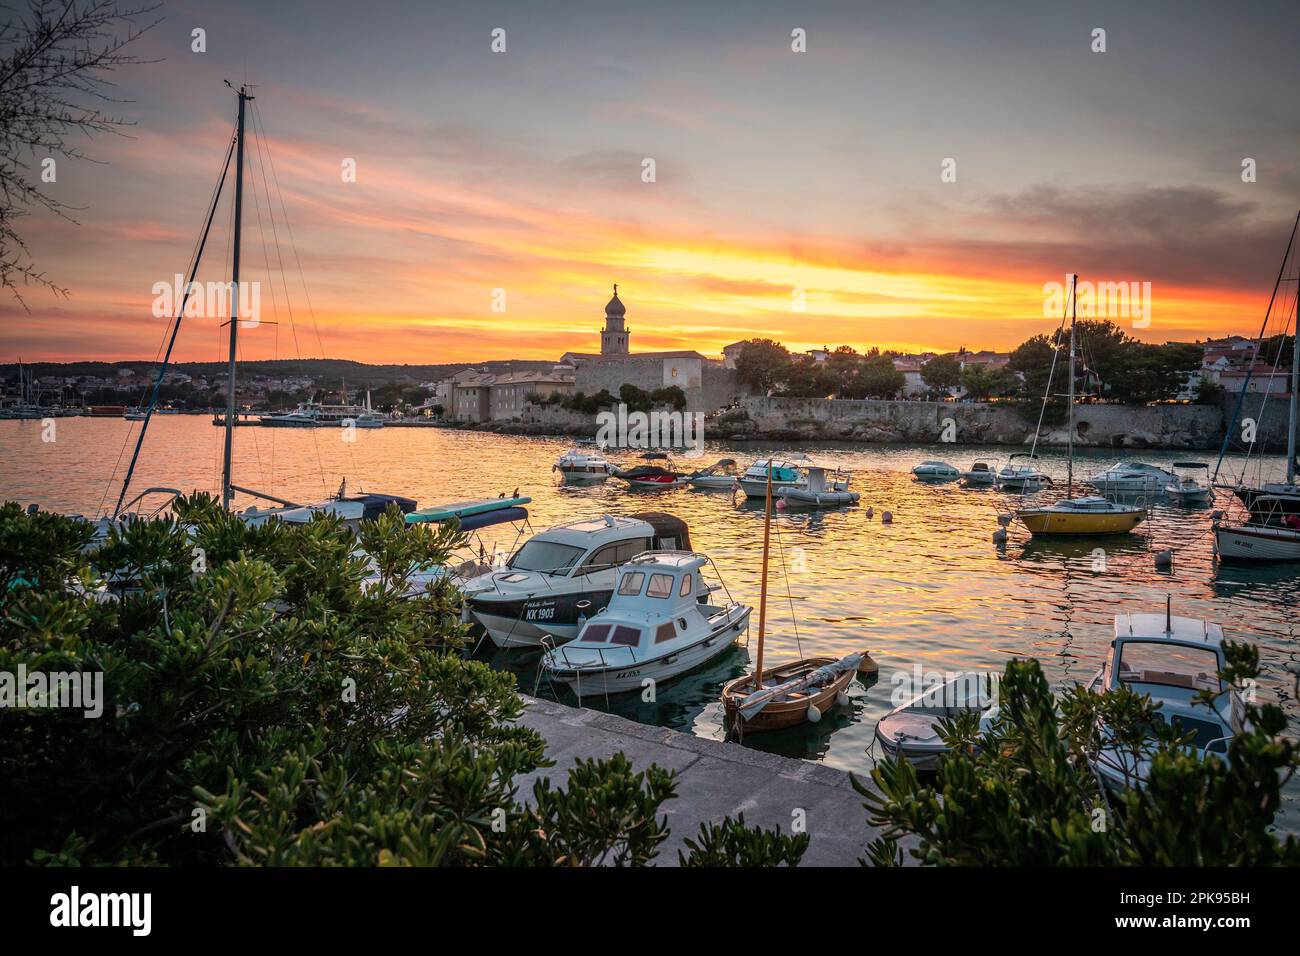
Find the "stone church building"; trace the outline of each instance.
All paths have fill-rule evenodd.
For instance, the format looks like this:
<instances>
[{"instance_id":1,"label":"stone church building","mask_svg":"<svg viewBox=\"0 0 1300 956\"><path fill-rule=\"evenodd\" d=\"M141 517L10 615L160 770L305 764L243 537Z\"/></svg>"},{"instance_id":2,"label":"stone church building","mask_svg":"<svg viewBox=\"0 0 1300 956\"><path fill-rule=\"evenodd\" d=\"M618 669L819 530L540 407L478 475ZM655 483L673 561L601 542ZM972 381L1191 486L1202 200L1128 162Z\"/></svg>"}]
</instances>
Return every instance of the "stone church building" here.
<instances>
[{"instance_id":1,"label":"stone church building","mask_svg":"<svg viewBox=\"0 0 1300 956\"><path fill-rule=\"evenodd\" d=\"M616 283L613 296L606 305L599 353L566 352L559 362L575 367L575 391L590 395L605 389L617 396L621 385L629 383L649 392L675 385L685 392L689 409L705 411L727 404L744 392L733 371L723 368L721 361L710 359L693 350L633 353L630 348L631 331L626 325L626 306L620 298Z\"/></svg>"}]
</instances>

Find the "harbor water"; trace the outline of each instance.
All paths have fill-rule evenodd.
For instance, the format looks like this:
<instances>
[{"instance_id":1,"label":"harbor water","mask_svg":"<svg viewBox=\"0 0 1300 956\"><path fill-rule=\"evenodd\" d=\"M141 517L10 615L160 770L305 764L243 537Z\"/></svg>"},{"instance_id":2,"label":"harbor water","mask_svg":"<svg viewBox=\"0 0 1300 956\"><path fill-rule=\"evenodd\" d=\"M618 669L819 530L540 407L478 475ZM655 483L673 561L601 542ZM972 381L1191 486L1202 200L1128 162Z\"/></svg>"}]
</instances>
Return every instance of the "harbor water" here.
<instances>
[{"instance_id":1,"label":"harbor water","mask_svg":"<svg viewBox=\"0 0 1300 956\"><path fill-rule=\"evenodd\" d=\"M1082 541L1034 541L1014 522L1004 548L992 543L999 518L1022 500L996 490L916 482L908 469L925 458L967 467L974 459L1003 460L1012 449L951 444L940 446L828 446L797 449L851 470L861 505L840 510L780 512L774 517L766 661L869 650L881 667L878 678L852 683L850 708L834 710L816 725L746 739L744 744L861 773L871 769L873 725L918 678L964 671L1000 672L1009 657L1035 657L1057 689L1089 679L1107 655L1113 616L1120 611L1164 612L1167 597L1175 614L1217 621L1231 637L1258 643L1261 659L1260 699L1279 703L1289 718L1289 733L1300 735L1295 672L1300 663L1300 566L1215 567L1211 510L1230 506L1232 495L1221 491L1214 507L1180 508L1159 499L1135 534ZM662 509L688 521L693 547L712 558L732 598L758 603L763 531L763 504L692 489L631 493L617 480L589 487L563 487L551 465L572 442L436 428L389 428L365 430L240 428L235 439L235 482L291 499L315 501L335 492L345 476L350 491L388 492L416 498L421 505L513 493L531 496L531 530L586 516ZM112 507L139 423L115 419L56 419L53 432L39 421L0 421L0 497L53 510L96 514ZM636 720L714 738L724 737L718 688L749 666L752 645L738 644L711 665L657 688L652 702L637 694L581 701ZM156 416L132 484L136 491L151 485L212 491L219 486L222 432L206 416ZM538 681L536 651L495 651L485 640L478 655L517 674L521 689L576 704L568 689ZM1132 458L1167 467L1176 460L1215 461L1211 453L1088 450L1076 456L1076 475L1089 475ZM743 466L768 448L708 444L701 459L678 461L685 471L730 456ZM1057 483L1031 500L1048 501L1064 492L1065 460L1061 451L1047 450L1039 464ZM1300 831L1300 781L1290 783L1279 825ZM508 552L518 543L511 525L478 532L486 546ZM1155 552L1173 549L1172 569L1156 570ZM1281 476L1281 458L1266 463L1265 477ZM1229 459L1220 478L1234 480L1239 464Z\"/></svg>"}]
</instances>

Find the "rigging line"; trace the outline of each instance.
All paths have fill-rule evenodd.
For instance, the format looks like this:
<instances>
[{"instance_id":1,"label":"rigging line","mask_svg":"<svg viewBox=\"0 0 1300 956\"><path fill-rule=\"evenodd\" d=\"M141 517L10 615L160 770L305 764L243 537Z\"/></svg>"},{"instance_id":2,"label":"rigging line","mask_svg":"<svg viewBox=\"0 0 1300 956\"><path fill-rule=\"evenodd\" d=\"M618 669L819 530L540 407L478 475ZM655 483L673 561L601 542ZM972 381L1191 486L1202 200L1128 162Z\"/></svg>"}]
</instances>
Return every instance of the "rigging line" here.
<instances>
[{"instance_id":1,"label":"rigging line","mask_svg":"<svg viewBox=\"0 0 1300 956\"><path fill-rule=\"evenodd\" d=\"M177 310L166 352L156 378L153 391L137 438L136 445L114 512L114 518L119 514L138 460L143 441L155 407L165 371L172 354L192 285L201 261L207 238L219 201L220 194L229 168L229 162L234 146L232 139L220 177L212 199L203 233L193 263L190 279L177 306Z\"/></svg>"},{"instance_id":2,"label":"rigging line","mask_svg":"<svg viewBox=\"0 0 1300 956\"><path fill-rule=\"evenodd\" d=\"M259 108L254 104L253 117L253 129L255 149L267 199L268 213L286 299L286 312L288 316L296 354L299 359L303 359L302 351L297 337L296 320L293 312L292 303L274 216L274 207L271 201L271 186L266 177L266 164L271 165L272 179L275 183L275 191L280 203L282 214L290 239L291 247L293 242L282 194L276 178L264 126L261 121ZM323 492L327 495L331 492L325 475L318 437L313 430L312 438ZM309 311L311 307L304 276L302 282ZM326 358L321 344L321 358ZM262 161L264 149L267 162ZM320 342L318 327L315 334ZM353 460L354 475L357 466ZM315 325L314 312L311 319ZM302 274L301 263L298 271ZM294 253L297 258L295 245Z\"/></svg>"},{"instance_id":3,"label":"rigging line","mask_svg":"<svg viewBox=\"0 0 1300 956\"><path fill-rule=\"evenodd\" d=\"M1263 396L1256 418L1257 430L1264 424L1268 398L1273 392L1273 384L1277 377L1282 361L1286 337L1286 330L1293 307L1286 305L1286 297L1290 294L1284 292L1284 297L1280 326L1282 330L1272 366L1269 371ZM1255 450L1256 444L1262 445L1264 443L1252 443L1245 448L1246 458L1242 471L1243 479L1251 457ZM1261 447L1256 462L1257 475L1262 475L1264 449ZM1300 290L1298 290L1296 302L1300 304ZM1289 381L1290 375L1289 369L1286 374Z\"/></svg>"},{"instance_id":4,"label":"rigging line","mask_svg":"<svg viewBox=\"0 0 1300 956\"><path fill-rule=\"evenodd\" d=\"M104 489L100 502L95 513L102 513L111 488L116 482L116 478L122 459L131 441L132 437L136 435L136 425L132 422L120 446L119 453ZM198 267L196 259L203 233L199 233L191 247L191 252L186 261L186 272L190 272L191 264L196 272ZM160 335L159 343L155 353L155 361L158 361L163 352L164 345L168 340L168 330L171 326L170 321ZM138 409L146 407L144 399L150 388L146 385L144 390L141 394L141 399L137 406ZM223 179L229 162L229 151L220 168ZM214 190L213 197L210 201L214 203L219 192L220 180ZM178 323L182 313L178 312L176 318ZM141 430L147 429L147 419ZM172 340L174 342L174 333Z\"/></svg>"},{"instance_id":5,"label":"rigging line","mask_svg":"<svg viewBox=\"0 0 1300 956\"><path fill-rule=\"evenodd\" d=\"M1225 432L1224 439L1211 481L1212 485L1216 481L1232 435L1235 430L1253 370L1254 363L1257 359L1264 334L1268 327L1269 317L1290 257L1297 231L1300 227L1300 212L1298 212L1269 302L1259 338L1253 351L1251 365L1242 384L1231 422Z\"/></svg>"},{"instance_id":6,"label":"rigging line","mask_svg":"<svg viewBox=\"0 0 1300 956\"><path fill-rule=\"evenodd\" d=\"M222 264L221 276L231 275L233 270L233 235L234 203L233 196L227 211L227 226L226 230L227 244ZM222 453L224 442L224 429L213 432L213 483L212 487L221 487L223 478ZM218 321L213 325L216 338L216 354L220 363L227 337L223 333L222 323ZM237 425L240 416L236 413L232 428Z\"/></svg>"},{"instance_id":7,"label":"rigging line","mask_svg":"<svg viewBox=\"0 0 1300 956\"><path fill-rule=\"evenodd\" d=\"M274 163L273 155L268 144L267 151L267 161L271 171L272 180L282 208L282 218L285 224L290 246L293 253L303 288L304 296L321 352L321 356L325 358L323 343L320 336L319 327L311 301L309 291L293 234L292 226L288 216ZM260 107L255 105L254 110L256 123L261 127Z\"/></svg>"},{"instance_id":8,"label":"rigging line","mask_svg":"<svg viewBox=\"0 0 1300 956\"><path fill-rule=\"evenodd\" d=\"M1063 313L1060 325L1054 338L1053 346L1054 350L1052 363L1049 370L1049 377L1047 382L1033 441L1031 445L1030 462L1030 469L1036 456L1036 447L1044 418L1046 407L1051 395L1051 386L1060 352L1060 334L1064 327L1067 319L1069 300L1063 304ZM1072 283L1071 290L1071 295L1076 294L1077 277ZM1023 498L1027 486L1022 484L1021 493Z\"/></svg>"},{"instance_id":9,"label":"rigging line","mask_svg":"<svg viewBox=\"0 0 1300 956\"><path fill-rule=\"evenodd\" d=\"M789 576L784 557L784 548L779 525L776 525L776 535L786 589L798 654L802 658L803 654L796 616L789 584Z\"/></svg>"}]
</instances>

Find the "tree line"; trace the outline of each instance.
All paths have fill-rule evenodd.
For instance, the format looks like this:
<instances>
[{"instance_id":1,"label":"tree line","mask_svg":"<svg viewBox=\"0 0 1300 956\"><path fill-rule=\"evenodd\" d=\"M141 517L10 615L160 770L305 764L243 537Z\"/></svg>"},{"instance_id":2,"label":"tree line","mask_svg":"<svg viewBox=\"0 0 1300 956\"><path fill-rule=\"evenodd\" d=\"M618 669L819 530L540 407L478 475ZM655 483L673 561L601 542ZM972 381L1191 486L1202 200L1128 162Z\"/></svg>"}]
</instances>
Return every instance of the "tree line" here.
<instances>
[{"instance_id":1,"label":"tree line","mask_svg":"<svg viewBox=\"0 0 1300 956\"><path fill-rule=\"evenodd\" d=\"M1202 347L1187 343L1150 344L1138 341L1110 320L1081 320L1076 323L1075 377L1077 393L1082 400L1101 400L1126 404L1143 404L1177 399L1203 361ZM755 338L745 344L735 362L740 379L762 394L807 398L888 399L902 398L906 377L893 363L902 353L874 348L863 354L845 344L829 351L823 361L808 355L795 355L775 339ZM958 395L973 400L1041 400L1054 373L1063 393L1068 369L1069 332L1060 328L1048 334L1036 334L1015 348L1005 366L995 367L966 361L965 351L935 355L919 369L924 390L915 396L943 401ZM1192 400L1209 403L1218 399L1218 385L1202 382Z\"/></svg>"}]
</instances>

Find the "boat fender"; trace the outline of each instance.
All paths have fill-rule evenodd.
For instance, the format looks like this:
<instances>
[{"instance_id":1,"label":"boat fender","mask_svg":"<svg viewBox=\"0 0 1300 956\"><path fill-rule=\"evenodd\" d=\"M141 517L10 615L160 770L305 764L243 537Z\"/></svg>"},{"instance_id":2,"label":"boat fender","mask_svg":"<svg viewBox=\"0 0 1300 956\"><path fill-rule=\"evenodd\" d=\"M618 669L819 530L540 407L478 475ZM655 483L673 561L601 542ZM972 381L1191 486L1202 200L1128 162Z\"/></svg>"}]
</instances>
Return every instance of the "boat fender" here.
<instances>
[{"instance_id":1,"label":"boat fender","mask_svg":"<svg viewBox=\"0 0 1300 956\"><path fill-rule=\"evenodd\" d=\"M869 506L866 510L865 515L866 519L872 519L874 516L874 508Z\"/></svg>"},{"instance_id":2,"label":"boat fender","mask_svg":"<svg viewBox=\"0 0 1300 956\"><path fill-rule=\"evenodd\" d=\"M836 697L836 704L841 707L846 707L849 705L850 701L849 695L844 691L840 691Z\"/></svg>"},{"instance_id":3,"label":"boat fender","mask_svg":"<svg viewBox=\"0 0 1300 956\"><path fill-rule=\"evenodd\" d=\"M463 602L460 613L460 620L462 624L469 624L471 620L471 614L468 602Z\"/></svg>"},{"instance_id":4,"label":"boat fender","mask_svg":"<svg viewBox=\"0 0 1300 956\"><path fill-rule=\"evenodd\" d=\"M775 510L779 511L783 511L787 509L787 501L783 498L779 498L775 505Z\"/></svg>"},{"instance_id":5,"label":"boat fender","mask_svg":"<svg viewBox=\"0 0 1300 956\"><path fill-rule=\"evenodd\" d=\"M879 669L878 663L874 661L869 652L863 652L859 661L857 669L859 673L871 674L878 673Z\"/></svg>"},{"instance_id":6,"label":"boat fender","mask_svg":"<svg viewBox=\"0 0 1300 956\"><path fill-rule=\"evenodd\" d=\"M999 528L993 532L992 538L994 543L999 545L1007 543L1008 534L1005 528Z\"/></svg>"},{"instance_id":7,"label":"boat fender","mask_svg":"<svg viewBox=\"0 0 1300 956\"><path fill-rule=\"evenodd\" d=\"M810 723L816 723L820 721L822 714L815 704L810 704L807 709L806 713L807 719Z\"/></svg>"},{"instance_id":8,"label":"boat fender","mask_svg":"<svg viewBox=\"0 0 1300 956\"><path fill-rule=\"evenodd\" d=\"M888 511L882 511L882 524L892 524L893 520L892 512Z\"/></svg>"}]
</instances>

